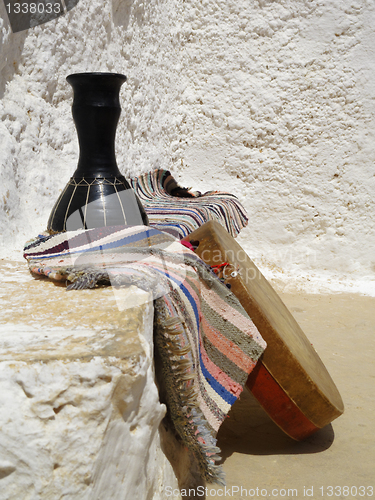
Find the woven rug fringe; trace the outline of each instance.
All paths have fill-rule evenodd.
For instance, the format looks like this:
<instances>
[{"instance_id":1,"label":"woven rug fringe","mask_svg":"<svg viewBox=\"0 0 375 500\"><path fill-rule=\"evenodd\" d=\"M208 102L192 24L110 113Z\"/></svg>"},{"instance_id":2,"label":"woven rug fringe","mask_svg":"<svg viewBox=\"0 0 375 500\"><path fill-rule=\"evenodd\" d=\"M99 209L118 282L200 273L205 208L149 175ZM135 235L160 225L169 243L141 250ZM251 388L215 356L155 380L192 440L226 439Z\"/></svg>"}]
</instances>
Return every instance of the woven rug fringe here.
<instances>
[{"instance_id":1,"label":"woven rug fringe","mask_svg":"<svg viewBox=\"0 0 375 500\"><path fill-rule=\"evenodd\" d=\"M157 346L162 364L162 369L166 387L172 389L166 391L167 403L173 424L185 445L192 451L196 458L203 477L209 482L225 485L225 475L221 466L214 463L221 459L219 455L221 450L217 446L217 441L213 435L199 407L197 391L193 385L195 378L193 362L189 356L191 352L191 345L182 345L181 340L186 337L183 322L177 317L168 316L163 298L155 300L155 306L158 313L155 328L155 342Z\"/></svg>"}]
</instances>

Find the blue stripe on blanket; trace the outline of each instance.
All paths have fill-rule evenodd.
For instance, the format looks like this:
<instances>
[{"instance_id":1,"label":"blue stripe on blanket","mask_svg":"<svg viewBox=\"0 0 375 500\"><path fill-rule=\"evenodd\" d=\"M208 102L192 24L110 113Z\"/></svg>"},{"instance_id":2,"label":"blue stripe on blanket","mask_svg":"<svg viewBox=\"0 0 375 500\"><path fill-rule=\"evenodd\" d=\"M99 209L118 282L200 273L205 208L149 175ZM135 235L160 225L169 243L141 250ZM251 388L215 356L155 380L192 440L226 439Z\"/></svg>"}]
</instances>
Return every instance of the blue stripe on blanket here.
<instances>
[{"instance_id":1,"label":"blue stripe on blanket","mask_svg":"<svg viewBox=\"0 0 375 500\"><path fill-rule=\"evenodd\" d=\"M200 345L198 345L199 353L199 357L201 364L201 369L204 376L206 380L215 392L219 394L226 403L233 405L237 398L223 387L211 374L206 368L202 358ZM177 284L183 292L187 298L193 309L197 325L198 332L200 328L199 318L199 314L196 302L186 287L184 286L182 281L156 268L157 271L166 276Z\"/></svg>"},{"instance_id":2,"label":"blue stripe on blanket","mask_svg":"<svg viewBox=\"0 0 375 500\"><path fill-rule=\"evenodd\" d=\"M177 284L181 289L189 301L193 309L195 317L197 328L199 332L199 314L196 302L186 287L184 286L182 281L172 276L168 273L161 270L157 268L153 268L157 271L161 274L162 274Z\"/></svg>"},{"instance_id":3,"label":"blue stripe on blanket","mask_svg":"<svg viewBox=\"0 0 375 500\"><path fill-rule=\"evenodd\" d=\"M211 374L207 369L205 365L201 356L201 350L199 353L200 363L200 367L203 374L206 380L216 393L220 395L224 401L231 405L233 405L237 399L237 398L223 387Z\"/></svg>"},{"instance_id":4,"label":"blue stripe on blanket","mask_svg":"<svg viewBox=\"0 0 375 500\"><path fill-rule=\"evenodd\" d=\"M160 231L156 229L151 228L136 234L119 239L113 242L108 243L103 245L100 245L86 249L80 249L63 253L53 254L53 258L67 256L68 252L71 256L77 253L86 253L120 247L124 245L128 245L130 243L134 243L153 236L160 234ZM50 254L45 256L38 254L36 256L28 255L27 259L34 259L39 260L47 258L51 258Z\"/></svg>"}]
</instances>

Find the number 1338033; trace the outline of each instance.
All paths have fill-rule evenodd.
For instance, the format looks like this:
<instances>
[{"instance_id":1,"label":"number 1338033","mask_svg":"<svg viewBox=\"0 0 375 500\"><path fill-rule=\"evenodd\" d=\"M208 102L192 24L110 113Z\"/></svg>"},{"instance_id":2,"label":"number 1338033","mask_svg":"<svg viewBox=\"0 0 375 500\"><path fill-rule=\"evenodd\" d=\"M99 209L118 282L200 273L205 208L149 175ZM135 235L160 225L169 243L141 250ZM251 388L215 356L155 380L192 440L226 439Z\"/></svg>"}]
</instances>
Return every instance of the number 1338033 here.
<instances>
[{"instance_id":1,"label":"number 1338033","mask_svg":"<svg viewBox=\"0 0 375 500\"><path fill-rule=\"evenodd\" d=\"M319 492L322 497L349 497L353 498L362 497L372 497L374 494L374 486L329 486L323 487L323 486L319 488Z\"/></svg>"},{"instance_id":2,"label":"number 1338033","mask_svg":"<svg viewBox=\"0 0 375 500\"><path fill-rule=\"evenodd\" d=\"M33 2L29 3L23 2L25 3L10 3L6 4L6 7L8 14L34 14L38 13L41 14L45 13L48 14L53 14L51 13L57 14L62 13L62 7L61 3L44 3L40 2L36 3Z\"/></svg>"}]
</instances>

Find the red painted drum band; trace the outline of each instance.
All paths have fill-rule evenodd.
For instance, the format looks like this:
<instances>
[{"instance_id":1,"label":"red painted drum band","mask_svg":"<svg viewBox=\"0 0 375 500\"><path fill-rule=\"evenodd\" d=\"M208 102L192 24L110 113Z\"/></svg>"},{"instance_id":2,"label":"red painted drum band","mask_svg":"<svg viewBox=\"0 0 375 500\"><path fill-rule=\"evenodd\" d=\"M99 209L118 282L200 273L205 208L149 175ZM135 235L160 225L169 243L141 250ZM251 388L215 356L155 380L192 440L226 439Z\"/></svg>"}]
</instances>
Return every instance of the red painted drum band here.
<instances>
[{"instance_id":1,"label":"red painted drum band","mask_svg":"<svg viewBox=\"0 0 375 500\"><path fill-rule=\"evenodd\" d=\"M306 438L318 430L319 430L299 409L275 380L265 367L262 362L259 362L248 378L246 385L273 421L290 437L296 440L301 440Z\"/></svg>"},{"instance_id":2,"label":"red painted drum band","mask_svg":"<svg viewBox=\"0 0 375 500\"><path fill-rule=\"evenodd\" d=\"M199 242L196 252L208 265L215 266L227 262L234 271L226 274L226 281L231 284L231 290L237 297L267 343L267 348L262 358L262 369L257 370L258 377L250 382L252 392L273 420L289 435L295 439L303 439L316 430L325 426L343 413L344 409L341 397L327 370L318 355L294 318L270 284L236 241L218 222L210 221L188 235L185 240ZM284 396L289 400L288 404L281 403ZM278 395L273 404L272 392ZM283 410L280 415L280 404ZM271 395L266 393L271 390Z\"/></svg>"}]
</instances>

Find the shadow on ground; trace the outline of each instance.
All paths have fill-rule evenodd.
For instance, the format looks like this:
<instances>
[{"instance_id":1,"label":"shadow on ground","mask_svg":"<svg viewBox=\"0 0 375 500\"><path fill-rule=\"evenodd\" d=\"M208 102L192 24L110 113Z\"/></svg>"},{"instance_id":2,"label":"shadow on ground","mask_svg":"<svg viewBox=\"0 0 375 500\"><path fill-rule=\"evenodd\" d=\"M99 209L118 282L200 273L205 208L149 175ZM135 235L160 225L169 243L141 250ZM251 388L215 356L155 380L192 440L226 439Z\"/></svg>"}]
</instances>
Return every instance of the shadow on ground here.
<instances>
[{"instance_id":1,"label":"shadow on ground","mask_svg":"<svg viewBox=\"0 0 375 500\"><path fill-rule=\"evenodd\" d=\"M298 442L290 438L273 422L250 392L245 388L240 398L233 406L227 418L222 425L218 434L218 445L221 450L222 463L234 453L253 455L306 454L319 453L329 448L333 442L334 436L332 425L327 426L303 441Z\"/></svg>"}]
</instances>

